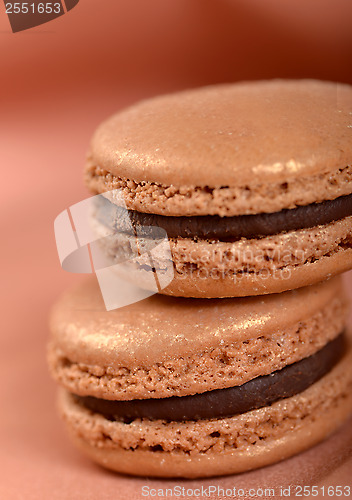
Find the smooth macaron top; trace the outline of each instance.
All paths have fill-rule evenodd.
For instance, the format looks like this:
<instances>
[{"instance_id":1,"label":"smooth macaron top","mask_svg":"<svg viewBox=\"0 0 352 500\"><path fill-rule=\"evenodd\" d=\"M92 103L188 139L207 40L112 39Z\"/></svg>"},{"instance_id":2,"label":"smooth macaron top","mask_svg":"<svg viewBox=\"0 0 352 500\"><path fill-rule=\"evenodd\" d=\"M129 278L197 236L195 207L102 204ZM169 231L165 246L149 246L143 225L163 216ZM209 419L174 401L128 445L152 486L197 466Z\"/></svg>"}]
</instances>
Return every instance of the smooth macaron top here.
<instances>
[{"instance_id":1,"label":"smooth macaron top","mask_svg":"<svg viewBox=\"0 0 352 500\"><path fill-rule=\"evenodd\" d=\"M196 353L201 353L223 345L285 330L312 316L321 310L337 297L343 298L340 279L336 278L322 284L288 292L260 297L234 299L186 299L157 295L113 311L106 311L97 282L92 279L84 283L62 296L53 309L50 322L53 344L72 361L93 365L117 367L121 366L132 367L151 364Z\"/></svg>"},{"instance_id":2,"label":"smooth macaron top","mask_svg":"<svg viewBox=\"0 0 352 500\"><path fill-rule=\"evenodd\" d=\"M168 186L233 187L256 183L285 182L345 168L352 161L352 87L342 84L309 80L273 80L269 81L238 83L212 86L154 98L137 104L115 115L100 125L92 140L89 161L114 176L139 182L147 181Z\"/></svg>"}]
</instances>

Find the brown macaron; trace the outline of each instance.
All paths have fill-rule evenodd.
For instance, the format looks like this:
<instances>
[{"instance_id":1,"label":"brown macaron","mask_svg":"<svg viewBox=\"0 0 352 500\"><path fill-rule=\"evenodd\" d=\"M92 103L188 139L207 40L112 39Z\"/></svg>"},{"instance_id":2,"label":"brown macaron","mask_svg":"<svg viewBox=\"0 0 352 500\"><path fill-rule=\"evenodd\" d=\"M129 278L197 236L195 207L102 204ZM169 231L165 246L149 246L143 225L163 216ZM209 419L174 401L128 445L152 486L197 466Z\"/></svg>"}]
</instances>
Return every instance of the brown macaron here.
<instances>
[{"instance_id":1,"label":"brown macaron","mask_svg":"<svg viewBox=\"0 0 352 500\"><path fill-rule=\"evenodd\" d=\"M98 128L92 140L86 168L86 182L92 193L105 193L106 198L96 215L99 225L111 228L118 224L121 214L118 199L107 192L117 189L121 191L133 225L137 229L152 226L162 227L168 235L174 270L174 279L160 293L188 297L230 297L275 293L312 284L352 268L352 89L349 85L309 80L275 80L212 86L159 97L142 102L111 117ZM104 242L109 255L117 252L115 242L109 239Z\"/></svg>"},{"instance_id":2,"label":"brown macaron","mask_svg":"<svg viewBox=\"0 0 352 500\"><path fill-rule=\"evenodd\" d=\"M156 295L131 305L107 313L97 283L92 279L64 295L54 307L51 317L51 339L49 347L49 362L51 373L60 386L60 409L73 440L94 460L108 468L125 473L139 475L193 477L212 476L245 471L284 459L315 444L336 429L347 417L352 408L351 339L344 331L346 316L346 304L339 277L321 284L283 293L251 298L202 300L178 298Z\"/></svg>"}]
</instances>

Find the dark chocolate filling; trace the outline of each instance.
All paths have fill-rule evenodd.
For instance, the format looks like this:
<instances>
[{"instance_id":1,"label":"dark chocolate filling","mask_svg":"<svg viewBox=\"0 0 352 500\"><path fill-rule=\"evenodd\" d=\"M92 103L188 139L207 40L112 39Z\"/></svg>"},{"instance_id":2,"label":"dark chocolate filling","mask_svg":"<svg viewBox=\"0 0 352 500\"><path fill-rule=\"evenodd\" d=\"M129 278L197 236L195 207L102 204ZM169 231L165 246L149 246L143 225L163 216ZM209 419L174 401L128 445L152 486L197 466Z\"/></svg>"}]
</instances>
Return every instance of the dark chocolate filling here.
<instances>
[{"instance_id":1,"label":"dark chocolate filling","mask_svg":"<svg viewBox=\"0 0 352 500\"><path fill-rule=\"evenodd\" d=\"M100 399L90 396L74 396L77 402L92 411L101 414L111 421L122 419L127 423L137 418L160 419L170 421L183 421L229 417L269 405L276 401L293 396L303 391L330 371L343 355L345 342L344 336L342 333L316 353L271 374L253 379L240 386L210 391L201 394L179 397L125 401L113 401Z\"/></svg>"},{"instance_id":2,"label":"dark chocolate filling","mask_svg":"<svg viewBox=\"0 0 352 500\"><path fill-rule=\"evenodd\" d=\"M207 216L176 217L145 213L129 210L127 212L133 226L141 229L148 236L148 226L156 226L164 229L170 239L179 237L186 238L212 239L224 241L234 241L242 237L249 238L272 235L287 231L313 227L326 224L352 215L352 194L335 199L292 209L285 209L278 212L235 216L231 217ZM122 232L130 232L124 215L126 211L110 202L103 197L99 197L97 214L97 218L106 225Z\"/></svg>"}]
</instances>

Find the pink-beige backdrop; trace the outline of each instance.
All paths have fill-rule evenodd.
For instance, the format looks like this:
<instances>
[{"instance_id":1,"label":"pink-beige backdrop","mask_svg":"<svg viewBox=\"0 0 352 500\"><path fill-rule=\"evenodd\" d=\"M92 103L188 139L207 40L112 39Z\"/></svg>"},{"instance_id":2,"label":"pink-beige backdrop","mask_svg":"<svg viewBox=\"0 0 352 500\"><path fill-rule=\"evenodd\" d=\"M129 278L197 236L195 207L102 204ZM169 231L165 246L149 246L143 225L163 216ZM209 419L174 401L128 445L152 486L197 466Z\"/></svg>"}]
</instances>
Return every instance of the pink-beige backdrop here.
<instances>
[{"instance_id":1,"label":"pink-beige backdrop","mask_svg":"<svg viewBox=\"0 0 352 500\"><path fill-rule=\"evenodd\" d=\"M141 486L162 487L183 484L191 487L213 484L225 487L265 487L293 484L350 484L352 428L349 423L335 435L313 449L283 463L237 476L200 481L161 481L124 477L107 472L80 455L70 444L55 410L55 386L48 376L45 358L48 310L55 299L64 288L81 278L61 271L56 252L52 223L59 212L88 195L81 180L86 149L95 126L108 115L138 99L164 92L217 82L278 77L311 77L352 83L351 57L352 53L352 2L348 0L190 0L104 0L81 0L73 10L57 20L25 32L12 34L2 3L0 7L0 37L1 77L0 81L1 207L1 265L0 409L0 497L8 500L27 499L141 499ZM352 295L352 274L347 277Z\"/></svg>"}]
</instances>

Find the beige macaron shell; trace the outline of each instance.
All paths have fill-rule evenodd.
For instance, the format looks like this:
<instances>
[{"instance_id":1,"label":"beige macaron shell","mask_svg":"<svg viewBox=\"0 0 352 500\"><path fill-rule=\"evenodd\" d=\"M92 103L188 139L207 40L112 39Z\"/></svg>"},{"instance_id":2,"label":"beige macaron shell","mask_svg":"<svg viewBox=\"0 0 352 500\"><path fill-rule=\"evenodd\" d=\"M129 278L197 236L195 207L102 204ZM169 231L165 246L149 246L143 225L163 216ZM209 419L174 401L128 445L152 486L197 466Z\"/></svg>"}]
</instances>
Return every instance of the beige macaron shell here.
<instances>
[{"instance_id":1,"label":"beige macaron shell","mask_svg":"<svg viewBox=\"0 0 352 500\"><path fill-rule=\"evenodd\" d=\"M122 366L133 367L143 364L147 365L213 349L219 346L237 341L246 340L277 331L283 331L323 309L337 297L341 300L341 282L339 277L318 285L275 295L235 299L185 299L156 295L128 306L111 311L106 311L97 282L92 278L64 295L53 308L50 323L52 335L50 342L63 351L68 358L77 362L116 367Z\"/></svg>"},{"instance_id":2,"label":"beige macaron shell","mask_svg":"<svg viewBox=\"0 0 352 500\"><path fill-rule=\"evenodd\" d=\"M248 82L231 85L218 85L155 98L138 104L110 118L97 129L91 144L90 157L92 162L115 176L138 181L147 181L169 185L209 186L213 187L251 185L259 179L261 183L282 182L344 168L352 161L352 88L348 85L310 80L274 80L261 82Z\"/></svg>"}]
</instances>

